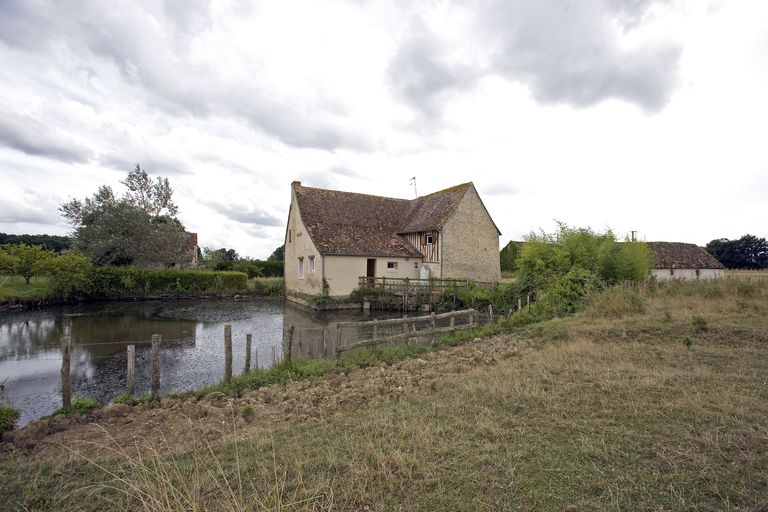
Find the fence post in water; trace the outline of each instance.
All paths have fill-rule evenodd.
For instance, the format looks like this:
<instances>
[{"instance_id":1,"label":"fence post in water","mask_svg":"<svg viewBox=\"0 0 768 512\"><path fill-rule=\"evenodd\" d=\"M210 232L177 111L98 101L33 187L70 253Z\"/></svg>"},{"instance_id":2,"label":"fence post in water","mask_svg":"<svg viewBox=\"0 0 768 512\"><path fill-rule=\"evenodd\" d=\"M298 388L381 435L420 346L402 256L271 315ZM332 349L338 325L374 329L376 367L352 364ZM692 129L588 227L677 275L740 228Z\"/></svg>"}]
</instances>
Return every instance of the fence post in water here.
<instances>
[{"instance_id":1,"label":"fence post in water","mask_svg":"<svg viewBox=\"0 0 768 512\"><path fill-rule=\"evenodd\" d=\"M246 334L246 348L245 361L244 372L246 373L250 372L251 366L251 361L252 339L252 334Z\"/></svg>"},{"instance_id":2,"label":"fence post in water","mask_svg":"<svg viewBox=\"0 0 768 512\"><path fill-rule=\"evenodd\" d=\"M453 329L455 326L455 314L452 314L450 317L450 327Z\"/></svg>"},{"instance_id":3,"label":"fence post in water","mask_svg":"<svg viewBox=\"0 0 768 512\"><path fill-rule=\"evenodd\" d=\"M70 357L71 339L68 335L61 338L62 362L61 372L62 388L62 407L67 408L71 407L71 393L70 370Z\"/></svg>"},{"instance_id":4,"label":"fence post in water","mask_svg":"<svg viewBox=\"0 0 768 512\"><path fill-rule=\"evenodd\" d=\"M435 312L433 310L430 314L430 325L431 329L434 329L436 326Z\"/></svg>"},{"instance_id":5,"label":"fence post in water","mask_svg":"<svg viewBox=\"0 0 768 512\"><path fill-rule=\"evenodd\" d=\"M160 358L159 347L161 339L161 334L153 334L151 337L151 390L152 396L158 396L160 388Z\"/></svg>"},{"instance_id":6,"label":"fence post in water","mask_svg":"<svg viewBox=\"0 0 768 512\"><path fill-rule=\"evenodd\" d=\"M127 393L131 396L133 396L135 392L135 345L127 345Z\"/></svg>"},{"instance_id":7,"label":"fence post in water","mask_svg":"<svg viewBox=\"0 0 768 512\"><path fill-rule=\"evenodd\" d=\"M225 357L224 380L226 382L230 382L232 378L232 329L231 324L226 324L224 327L224 343Z\"/></svg>"},{"instance_id":8,"label":"fence post in water","mask_svg":"<svg viewBox=\"0 0 768 512\"><path fill-rule=\"evenodd\" d=\"M342 333L341 324L337 322L336 342L334 347L336 356L338 357L342 342Z\"/></svg>"},{"instance_id":9,"label":"fence post in water","mask_svg":"<svg viewBox=\"0 0 768 512\"><path fill-rule=\"evenodd\" d=\"M284 359L289 363L291 363L292 359L293 340L295 327L294 325L290 325L288 331L287 344L285 350L285 354Z\"/></svg>"},{"instance_id":10,"label":"fence post in water","mask_svg":"<svg viewBox=\"0 0 768 512\"><path fill-rule=\"evenodd\" d=\"M272 355L272 366L275 366L276 364L276 350L275 345L272 345L271 349Z\"/></svg>"},{"instance_id":11,"label":"fence post in water","mask_svg":"<svg viewBox=\"0 0 768 512\"><path fill-rule=\"evenodd\" d=\"M489 323L493 324L493 309L491 304L489 304L488 309L488 311Z\"/></svg>"},{"instance_id":12,"label":"fence post in water","mask_svg":"<svg viewBox=\"0 0 768 512\"><path fill-rule=\"evenodd\" d=\"M375 319L373 321L373 338L374 344L377 340L378 334L378 324L377 326L378 321L379 320Z\"/></svg>"}]
</instances>

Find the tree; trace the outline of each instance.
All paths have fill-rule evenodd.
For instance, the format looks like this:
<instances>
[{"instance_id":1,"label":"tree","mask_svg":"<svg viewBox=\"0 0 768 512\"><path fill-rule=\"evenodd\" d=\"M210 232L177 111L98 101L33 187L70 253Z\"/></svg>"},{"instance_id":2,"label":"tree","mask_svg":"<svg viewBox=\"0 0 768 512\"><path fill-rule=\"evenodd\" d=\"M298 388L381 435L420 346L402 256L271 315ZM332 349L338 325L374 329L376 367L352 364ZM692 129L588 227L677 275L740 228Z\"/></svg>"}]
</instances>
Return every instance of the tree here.
<instances>
[{"instance_id":1,"label":"tree","mask_svg":"<svg viewBox=\"0 0 768 512\"><path fill-rule=\"evenodd\" d=\"M502 272L515 272L517 269L517 260L522 244L521 242L511 241L500 251L500 264Z\"/></svg>"},{"instance_id":2,"label":"tree","mask_svg":"<svg viewBox=\"0 0 768 512\"><path fill-rule=\"evenodd\" d=\"M768 243L765 238L759 238L755 236L747 234L736 240L730 240L723 238L710 241L706 246L706 250L711 254L727 268L759 269L768 268Z\"/></svg>"},{"instance_id":3,"label":"tree","mask_svg":"<svg viewBox=\"0 0 768 512\"><path fill-rule=\"evenodd\" d=\"M275 249L271 255L269 256L268 261L284 261L284 256L285 246L284 244L279 247Z\"/></svg>"},{"instance_id":4,"label":"tree","mask_svg":"<svg viewBox=\"0 0 768 512\"><path fill-rule=\"evenodd\" d=\"M188 237L181 222L175 217L178 210L172 199L173 192L167 178L158 178L154 182L138 164L122 183L128 188L128 192L119 198L109 186L101 186L93 196L83 200L73 199L61 205L59 209L61 213L75 229L73 237L74 246L98 264L152 266L172 266L182 257L183 249Z\"/></svg>"},{"instance_id":5,"label":"tree","mask_svg":"<svg viewBox=\"0 0 768 512\"><path fill-rule=\"evenodd\" d=\"M50 278L51 286L54 292L64 297L85 294L91 290L91 284L90 274L92 267L90 260L85 255L74 253L65 253L51 259L46 266L46 273Z\"/></svg>"},{"instance_id":6,"label":"tree","mask_svg":"<svg viewBox=\"0 0 768 512\"><path fill-rule=\"evenodd\" d=\"M17 244L4 246L5 255L1 264L5 267L7 272L24 277L26 284L29 284L31 277L44 273L47 263L54 257L54 253L39 245L32 246L25 244Z\"/></svg>"}]
</instances>

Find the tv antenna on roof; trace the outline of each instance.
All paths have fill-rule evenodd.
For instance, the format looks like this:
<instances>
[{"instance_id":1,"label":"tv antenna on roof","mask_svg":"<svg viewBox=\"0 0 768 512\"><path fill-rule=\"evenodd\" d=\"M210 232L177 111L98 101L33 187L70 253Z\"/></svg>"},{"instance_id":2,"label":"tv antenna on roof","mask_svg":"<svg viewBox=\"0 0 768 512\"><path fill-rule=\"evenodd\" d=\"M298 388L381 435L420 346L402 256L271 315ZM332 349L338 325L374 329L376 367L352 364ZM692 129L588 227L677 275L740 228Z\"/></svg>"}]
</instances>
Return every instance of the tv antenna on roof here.
<instances>
[{"instance_id":1,"label":"tv antenna on roof","mask_svg":"<svg viewBox=\"0 0 768 512\"><path fill-rule=\"evenodd\" d=\"M418 197L417 191L416 178L417 177L413 177L410 179L410 183L413 185L415 197Z\"/></svg>"}]
</instances>

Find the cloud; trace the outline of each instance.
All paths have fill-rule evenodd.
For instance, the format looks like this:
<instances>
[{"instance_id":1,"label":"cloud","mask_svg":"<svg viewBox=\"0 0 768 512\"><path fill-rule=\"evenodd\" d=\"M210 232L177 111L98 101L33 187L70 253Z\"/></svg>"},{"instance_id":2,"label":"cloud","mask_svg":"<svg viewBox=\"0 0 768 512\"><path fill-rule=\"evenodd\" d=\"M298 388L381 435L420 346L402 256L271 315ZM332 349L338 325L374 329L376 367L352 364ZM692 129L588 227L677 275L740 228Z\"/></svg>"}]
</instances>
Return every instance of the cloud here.
<instances>
[{"instance_id":1,"label":"cloud","mask_svg":"<svg viewBox=\"0 0 768 512\"><path fill-rule=\"evenodd\" d=\"M512 196L516 195L520 193L520 189L509 184L501 182L497 182L486 186L481 187L481 194L489 196Z\"/></svg>"},{"instance_id":2,"label":"cloud","mask_svg":"<svg viewBox=\"0 0 768 512\"><path fill-rule=\"evenodd\" d=\"M439 33L418 21L413 22L394 54L388 72L394 95L428 119L439 120L447 100L473 88L483 77L496 75L526 85L536 101L546 104L567 104L577 107L588 107L609 99L619 99L636 105L648 112L657 112L667 104L677 85L678 62L683 48L675 42L655 37L646 42L640 37L645 26L653 21L653 7L669 3L667 0L586 0L578 2L564 2L560 0L477 0L470 12L474 20L464 37L467 43L456 42L456 34Z\"/></svg>"},{"instance_id":3,"label":"cloud","mask_svg":"<svg viewBox=\"0 0 768 512\"><path fill-rule=\"evenodd\" d=\"M3 224L32 224L61 226L64 222L58 212L59 199L48 194L44 194L28 188L11 187L10 190L4 190L0 202L0 218Z\"/></svg>"},{"instance_id":4,"label":"cloud","mask_svg":"<svg viewBox=\"0 0 768 512\"><path fill-rule=\"evenodd\" d=\"M388 69L388 74L394 93L413 108L430 118L440 117L444 101L462 90L470 88L474 84L479 72L468 66L453 60L441 41L421 22L417 20L407 32L408 36L398 47Z\"/></svg>"},{"instance_id":5,"label":"cloud","mask_svg":"<svg viewBox=\"0 0 768 512\"><path fill-rule=\"evenodd\" d=\"M231 204L224 204L212 201L205 204L227 218L234 221L252 226L269 227L284 226L284 220L275 216L250 206Z\"/></svg>"},{"instance_id":6,"label":"cloud","mask_svg":"<svg viewBox=\"0 0 768 512\"><path fill-rule=\"evenodd\" d=\"M677 67L682 48L674 42L659 40L631 45L627 30L639 30L643 17L656 2L649 0L589 0L582 2L563 2L559 0L522 0L508 1L493 0L486 4L487 8L478 19L495 44L492 65L495 71L511 80L519 81L529 86L533 97L541 103L564 103L579 107L587 107L608 99L620 99L634 104L650 112L660 111L669 100L677 82Z\"/></svg>"},{"instance_id":7,"label":"cloud","mask_svg":"<svg viewBox=\"0 0 768 512\"><path fill-rule=\"evenodd\" d=\"M39 156L65 162L75 162L82 163L90 160L93 154L91 150L75 142L70 138L54 128L47 126L42 122L32 117L18 115L7 111L0 115L0 144L33 156Z\"/></svg>"}]
</instances>

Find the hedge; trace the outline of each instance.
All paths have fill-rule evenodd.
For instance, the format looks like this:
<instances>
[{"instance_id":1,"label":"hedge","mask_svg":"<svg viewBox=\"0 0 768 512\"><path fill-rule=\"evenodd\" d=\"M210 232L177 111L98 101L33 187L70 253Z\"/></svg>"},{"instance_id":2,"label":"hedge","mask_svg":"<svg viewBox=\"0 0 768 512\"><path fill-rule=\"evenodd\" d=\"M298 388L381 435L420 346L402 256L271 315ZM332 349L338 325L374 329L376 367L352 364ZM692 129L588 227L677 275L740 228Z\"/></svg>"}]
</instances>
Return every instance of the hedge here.
<instances>
[{"instance_id":1,"label":"hedge","mask_svg":"<svg viewBox=\"0 0 768 512\"><path fill-rule=\"evenodd\" d=\"M176 269L148 269L133 267L123 267L103 266L93 268L92 278L93 294L97 296L106 296L127 293L151 294L156 293L193 293L247 291L247 274L241 272L184 270Z\"/></svg>"}]
</instances>

